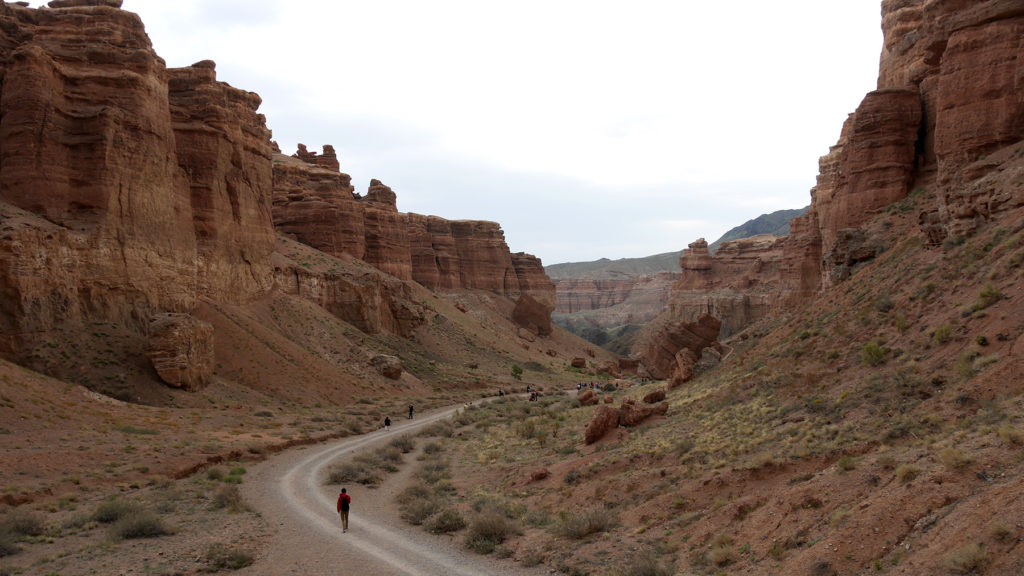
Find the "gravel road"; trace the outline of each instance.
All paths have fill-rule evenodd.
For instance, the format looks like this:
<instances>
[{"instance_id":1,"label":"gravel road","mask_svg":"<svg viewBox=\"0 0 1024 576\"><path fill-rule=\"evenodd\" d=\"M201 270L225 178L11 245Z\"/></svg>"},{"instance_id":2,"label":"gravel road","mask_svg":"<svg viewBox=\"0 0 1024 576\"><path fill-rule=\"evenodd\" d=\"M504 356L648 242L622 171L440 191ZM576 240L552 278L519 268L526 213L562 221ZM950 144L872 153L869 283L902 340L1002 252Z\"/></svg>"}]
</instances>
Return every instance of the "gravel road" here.
<instances>
[{"instance_id":1,"label":"gravel road","mask_svg":"<svg viewBox=\"0 0 1024 576\"><path fill-rule=\"evenodd\" d=\"M377 447L404 433L409 433L438 420L451 417L458 408L454 407L418 415L415 420L394 419L390 432L379 430L366 434L288 450L250 468L242 488L245 499L275 530L272 544L258 555L255 564L237 573L248 575L279 575L300 574L310 576L352 574L363 576L419 575L430 576L536 576L552 572L542 566L525 568L512 561L477 555L462 548L460 536L433 536L400 520L393 497L405 486L416 464L408 459L401 471L388 477L379 488L371 489L357 485L345 486L352 497L349 531L343 534L335 507L339 486L324 486L328 465L351 458L359 452Z\"/></svg>"}]
</instances>

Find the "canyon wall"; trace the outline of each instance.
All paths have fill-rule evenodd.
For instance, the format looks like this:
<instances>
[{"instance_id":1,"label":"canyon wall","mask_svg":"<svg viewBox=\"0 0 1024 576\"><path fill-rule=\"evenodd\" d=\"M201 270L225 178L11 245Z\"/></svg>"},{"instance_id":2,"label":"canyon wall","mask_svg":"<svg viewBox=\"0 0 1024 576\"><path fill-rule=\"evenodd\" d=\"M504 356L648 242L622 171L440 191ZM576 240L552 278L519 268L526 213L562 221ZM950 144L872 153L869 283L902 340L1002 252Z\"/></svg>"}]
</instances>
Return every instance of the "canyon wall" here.
<instances>
[{"instance_id":1,"label":"canyon wall","mask_svg":"<svg viewBox=\"0 0 1024 576\"><path fill-rule=\"evenodd\" d=\"M326 166L303 146L294 158L275 154L273 216L276 229L314 248L334 256L360 259L401 280L414 281L434 291L483 290L515 300L526 294L549 309L548 315L555 305L555 287L547 276L539 259L526 253L511 253L499 223L486 221L454 220L397 211L397 194L378 180L372 181L365 195L355 193L349 176L340 172L336 166Z\"/></svg>"},{"instance_id":2,"label":"canyon wall","mask_svg":"<svg viewBox=\"0 0 1024 576\"><path fill-rule=\"evenodd\" d=\"M670 304L671 316L690 321L707 311L722 319L724 336L759 318L803 303L823 289L845 280L859 264L872 260L884 247L874 244L862 228L873 217L917 188L935 190L937 202L921 209L918 215L922 237L933 244L971 234L996 214L1024 206L1024 189L1012 183L1021 178L1024 134L1024 104L1020 87L1024 85L1024 3L1011 0L885 0L882 4L884 38L877 89L867 95L843 125L839 140L819 162L819 172L808 213L792 220L790 234L764 254L764 244L737 245L708 259L698 241L682 259L683 279L674 286Z\"/></svg>"},{"instance_id":3,"label":"canyon wall","mask_svg":"<svg viewBox=\"0 0 1024 576\"><path fill-rule=\"evenodd\" d=\"M0 348L11 353L30 344L48 330L73 327L94 319L117 321L145 333L149 317L158 312L189 312L201 296L237 302L264 292L272 284L273 231L270 222L271 175L269 137L256 95L217 82L212 61L181 70L168 70L153 50L138 15L120 10L120 1L51 2L49 8L33 9L14 4L0 5L0 196L5 216L0 235Z\"/></svg>"},{"instance_id":4,"label":"canyon wall","mask_svg":"<svg viewBox=\"0 0 1024 576\"><path fill-rule=\"evenodd\" d=\"M537 333L551 330L545 319L554 307L554 288L536 257L510 253L499 224L398 213L395 192L375 179L363 196L357 195L330 145L319 155L301 146L293 158L281 155L260 112L261 97L217 80L215 63L206 59L184 68L169 68L155 52L138 15L121 10L121 0L54 0L45 8L0 3L0 355L32 366L33 349L85 333L86 327L106 322L135 343L150 340L154 317L189 315L202 303L245 304L277 290L302 295L366 332L386 331L407 337L424 321L423 293L413 280L432 290L486 290L523 303L529 323ZM326 253L364 261L339 272L313 273L279 253L280 231ZM207 368L202 374L188 375L189 388L209 381ZM180 350L165 344L155 356L177 358Z\"/></svg>"}]
</instances>

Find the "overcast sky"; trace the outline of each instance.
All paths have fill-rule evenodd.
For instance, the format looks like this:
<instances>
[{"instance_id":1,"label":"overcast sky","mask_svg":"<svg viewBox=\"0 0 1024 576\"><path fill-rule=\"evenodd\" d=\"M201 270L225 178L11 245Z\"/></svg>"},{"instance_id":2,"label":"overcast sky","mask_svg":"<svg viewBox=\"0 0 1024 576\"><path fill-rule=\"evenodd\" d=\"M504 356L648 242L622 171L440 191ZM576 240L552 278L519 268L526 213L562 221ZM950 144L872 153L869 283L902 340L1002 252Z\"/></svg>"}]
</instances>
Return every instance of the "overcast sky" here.
<instances>
[{"instance_id":1,"label":"overcast sky","mask_svg":"<svg viewBox=\"0 0 1024 576\"><path fill-rule=\"evenodd\" d=\"M546 263L643 256L681 249L700 236L711 242L728 229L762 213L808 205L819 159L838 138L843 120L875 86L881 40L879 0L740 0L701 2L690 0L464 0L174 0L124 0L124 9L140 13L157 52L174 68L208 58L217 62L218 80L261 94L267 122L284 153L293 153L299 141L318 152L323 144L334 144L342 167L362 193L374 177L396 190L399 210L459 219L500 221L511 249L537 255Z\"/></svg>"}]
</instances>

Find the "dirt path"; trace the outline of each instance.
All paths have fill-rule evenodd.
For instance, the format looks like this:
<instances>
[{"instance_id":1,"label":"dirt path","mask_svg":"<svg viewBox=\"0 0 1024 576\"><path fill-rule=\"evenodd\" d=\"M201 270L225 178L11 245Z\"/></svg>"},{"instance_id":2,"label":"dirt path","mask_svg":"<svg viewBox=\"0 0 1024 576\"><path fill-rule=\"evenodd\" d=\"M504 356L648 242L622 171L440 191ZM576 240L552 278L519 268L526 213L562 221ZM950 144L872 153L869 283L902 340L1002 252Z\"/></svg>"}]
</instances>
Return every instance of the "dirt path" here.
<instances>
[{"instance_id":1,"label":"dirt path","mask_svg":"<svg viewBox=\"0 0 1024 576\"><path fill-rule=\"evenodd\" d=\"M460 537L436 537L408 525L399 518L392 497L405 485L415 464L408 459L400 473L390 476L379 489L369 489L358 485L346 486L353 500L349 531L343 535L335 508L338 487L323 485L327 467L332 463L350 458L359 452L386 443L398 435L411 432L438 420L450 417L458 409L453 407L417 416L415 420L395 420L390 433L380 430L315 446L298 448L279 454L249 470L242 490L246 500L276 531L272 545L258 556L256 563L238 574L269 575L301 574L310 576L344 574L365 576L418 575L507 576L550 574L544 567L524 568L508 560L501 561L467 552L461 546Z\"/></svg>"}]
</instances>

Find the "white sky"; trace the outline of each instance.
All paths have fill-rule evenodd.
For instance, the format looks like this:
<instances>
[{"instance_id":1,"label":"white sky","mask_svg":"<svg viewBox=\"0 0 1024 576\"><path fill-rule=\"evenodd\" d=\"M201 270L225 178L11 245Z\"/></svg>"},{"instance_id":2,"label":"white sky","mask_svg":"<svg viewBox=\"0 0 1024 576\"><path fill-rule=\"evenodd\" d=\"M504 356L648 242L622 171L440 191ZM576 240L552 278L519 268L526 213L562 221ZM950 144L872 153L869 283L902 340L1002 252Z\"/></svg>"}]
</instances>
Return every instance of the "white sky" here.
<instances>
[{"instance_id":1,"label":"white sky","mask_svg":"<svg viewBox=\"0 0 1024 576\"><path fill-rule=\"evenodd\" d=\"M343 169L362 193L374 177L396 190L400 211L501 222L511 251L526 251L552 263L641 256L681 249L700 236L712 241L728 229L762 213L808 205L819 159L838 138L843 120L875 86L881 42L879 0L628 0L429 0L124 0L124 9L140 13L157 52L174 68L208 58L217 62L218 80L261 94L267 122L284 152L291 154L300 141L316 152L326 143L335 145Z\"/></svg>"}]
</instances>

